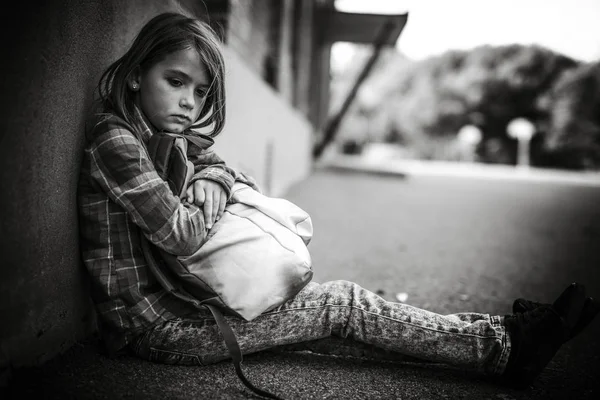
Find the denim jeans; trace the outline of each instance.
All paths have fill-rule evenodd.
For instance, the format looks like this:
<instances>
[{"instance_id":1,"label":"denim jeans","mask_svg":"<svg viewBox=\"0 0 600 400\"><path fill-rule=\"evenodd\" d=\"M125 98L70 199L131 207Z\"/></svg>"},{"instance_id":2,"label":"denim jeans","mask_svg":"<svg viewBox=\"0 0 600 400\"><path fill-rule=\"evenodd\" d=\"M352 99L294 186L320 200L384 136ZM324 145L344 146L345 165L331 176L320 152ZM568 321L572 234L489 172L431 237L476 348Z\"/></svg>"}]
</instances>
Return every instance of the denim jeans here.
<instances>
[{"instance_id":1,"label":"denim jeans","mask_svg":"<svg viewBox=\"0 0 600 400\"><path fill-rule=\"evenodd\" d=\"M441 315L401 303L390 302L352 282L342 281L334 281L321 284L311 282L295 297L274 310L265 313L249 322L233 316L226 318L236 335L243 355L274 348L317 351L323 353L340 353L339 349L346 347L351 356L354 348L376 348L375 355L404 355L426 361L448 364L468 370L490 375L498 375L504 371L510 351L510 339L503 326L501 317L475 313ZM199 310L197 314L165 322L152 328L137 338L131 346L135 354L147 360L171 364L204 365L221 361L229 358L229 354L212 314L207 310ZM346 345L333 349L336 340L331 340L331 336L340 338Z\"/></svg>"}]
</instances>

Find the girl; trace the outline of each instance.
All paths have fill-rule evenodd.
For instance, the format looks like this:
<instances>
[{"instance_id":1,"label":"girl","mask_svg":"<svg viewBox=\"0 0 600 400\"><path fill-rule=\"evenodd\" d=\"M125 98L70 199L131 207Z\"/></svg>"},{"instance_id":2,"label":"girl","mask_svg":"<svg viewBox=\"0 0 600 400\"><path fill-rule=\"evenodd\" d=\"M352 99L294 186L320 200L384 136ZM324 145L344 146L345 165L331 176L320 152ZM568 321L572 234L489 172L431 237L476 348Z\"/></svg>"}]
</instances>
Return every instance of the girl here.
<instances>
[{"instance_id":1,"label":"girl","mask_svg":"<svg viewBox=\"0 0 600 400\"><path fill-rule=\"evenodd\" d=\"M140 245L142 235L157 246L174 255L187 255L197 250L210 227L221 216L237 173L212 152L191 146L188 155L196 170L185 201L180 201L158 175L145 150L145 143L158 130L179 133L198 127L212 127L212 137L221 131L225 118L224 63L216 37L207 24L180 14L166 13L155 17L144 26L129 51L105 71L99 85L101 111L96 113L88 133L78 193L83 258L92 280L93 297L101 320L101 331L111 353L128 349L140 357L153 361L182 364L204 364L217 362L230 357L209 310L198 310L166 293L150 273ZM372 345L382 350L449 364L491 375L500 376L509 384L528 385L544 368L564 342L580 331L596 314L595 302L585 296L582 286L575 284L566 289L553 305L535 303L520 299L514 303L514 314L505 316L470 313L440 315L407 305L389 302L351 282L335 281L322 284L310 283L295 298L249 322L233 317L227 317L245 354L292 343L298 349L308 342L333 336L350 339L351 343Z\"/></svg>"}]
</instances>

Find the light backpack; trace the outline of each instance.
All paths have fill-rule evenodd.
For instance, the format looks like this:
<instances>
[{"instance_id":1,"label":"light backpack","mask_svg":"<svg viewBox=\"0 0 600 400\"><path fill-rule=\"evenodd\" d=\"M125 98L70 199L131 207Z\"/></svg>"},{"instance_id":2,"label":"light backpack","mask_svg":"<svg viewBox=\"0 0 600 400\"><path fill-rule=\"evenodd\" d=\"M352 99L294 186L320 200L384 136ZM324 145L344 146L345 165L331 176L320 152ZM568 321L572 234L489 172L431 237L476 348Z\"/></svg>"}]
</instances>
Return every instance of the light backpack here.
<instances>
[{"instance_id":1,"label":"light backpack","mask_svg":"<svg viewBox=\"0 0 600 400\"><path fill-rule=\"evenodd\" d=\"M233 331L226 322L223 314L235 315L249 321L267 311L274 309L293 297L311 280L313 275L311 259L307 247L312 237L312 223L309 215L296 205L284 199L267 197L248 185L241 174L232 188L230 199L221 218L214 224L201 247L190 256L173 256L143 239L143 248L151 270L163 287L175 296L198 307L204 306L210 309L223 335L238 375L244 384L256 393L266 397L278 398L271 394L255 387L246 379L241 370L242 355ZM169 185L174 194L181 198L185 193L190 179L193 174L193 166L187 159L187 148L189 144L206 148L212 144L212 138L203 136L173 134L161 132L153 135L148 144L148 151L158 173Z\"/></svg>"}]
</instances>

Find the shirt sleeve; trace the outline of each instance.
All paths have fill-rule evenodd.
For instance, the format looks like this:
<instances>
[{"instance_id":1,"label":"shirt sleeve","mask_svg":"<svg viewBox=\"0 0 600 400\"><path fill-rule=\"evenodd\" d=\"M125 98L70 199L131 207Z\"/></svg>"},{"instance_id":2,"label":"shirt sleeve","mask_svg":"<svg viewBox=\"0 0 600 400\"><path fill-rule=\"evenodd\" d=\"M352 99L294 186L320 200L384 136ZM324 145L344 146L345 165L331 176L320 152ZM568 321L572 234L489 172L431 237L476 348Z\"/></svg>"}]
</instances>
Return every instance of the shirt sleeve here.
<instances>
[{"instance_id":1,"label":"shirt sleeve","mask_svg":"<svg viewBox=\"0 0 600 400\"><path fill-rule=\"evenodd\" d=\"M150 241L167 252L176 255L189 255L198 249L205 238L206 233L203 212L195 205L182 203L179 198L173 195L166 182L160 178L140 141L130 131L120 128L115 128L96 137L89 149L91 161L91 174L110 199L125 209L133 221Z\"/></svg>"},{"instance_id":2,"label":"shirt sleeve","mask_svg":"<svg viewBox=\"0 0 600 400\"><path fill-rule=\"evenodd\" d=\"M260 193L262 193L262 191L256 180L251 176L245 173L240 171L236 171L235 181L243 183L249 186L253 189Z\"/></svg>"},{"instance_id":3,"label":"shirt sleeve","mask_svg":"<svg viewBox=\"0 0 600 400\"><path fill-rule=\"evenodd\" d=\"M232 187L234 183L236 174L234 170L226 165L224 161L213 151L208 149L202 149L191 143L188 148L188 152L187 156L189 161L194 165L194 173L189 183L190 184L200 179L208 179L216 182L222 185L226 192L228 197L230 196Z\"/></svg>"}]
</instances>

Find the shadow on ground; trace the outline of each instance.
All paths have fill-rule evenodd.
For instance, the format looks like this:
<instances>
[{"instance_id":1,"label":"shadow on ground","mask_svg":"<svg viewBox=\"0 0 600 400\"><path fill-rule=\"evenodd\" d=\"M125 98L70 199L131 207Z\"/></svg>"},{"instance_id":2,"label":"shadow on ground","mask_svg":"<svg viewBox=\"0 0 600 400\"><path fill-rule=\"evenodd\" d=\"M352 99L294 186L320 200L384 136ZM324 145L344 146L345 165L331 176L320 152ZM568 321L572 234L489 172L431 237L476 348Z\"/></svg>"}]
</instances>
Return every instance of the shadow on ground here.
<instances>
[{"instance_id":1,"label":"shadow on ground","mask_svg":"<svg viewBox=\"0 0 600 400\"><path fill-rule=\"evenodd\" d=\"M480 377L442 365L407 361L378 361L348 357L326 356L305 352L267 352L248 356L244 362L244 369L249 379L255 384L288 399L513 399L589 398L584 391L568 391L569 397L563 397L565 393L547 391L544 384L563 378L561 369L550 370L532 389L518 390L506 388ZM229 361L205 367L190 367L153 364L128 356L110 359L101 354L93 341L74 346L66 353L41 367L17 371L4 397L8 399L34 398L57 399L242 399L259 398L246 390L238 380Z\"/></svg>"}]
</instances>

